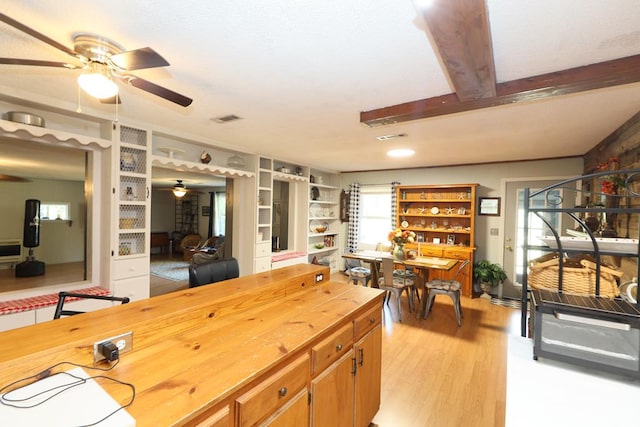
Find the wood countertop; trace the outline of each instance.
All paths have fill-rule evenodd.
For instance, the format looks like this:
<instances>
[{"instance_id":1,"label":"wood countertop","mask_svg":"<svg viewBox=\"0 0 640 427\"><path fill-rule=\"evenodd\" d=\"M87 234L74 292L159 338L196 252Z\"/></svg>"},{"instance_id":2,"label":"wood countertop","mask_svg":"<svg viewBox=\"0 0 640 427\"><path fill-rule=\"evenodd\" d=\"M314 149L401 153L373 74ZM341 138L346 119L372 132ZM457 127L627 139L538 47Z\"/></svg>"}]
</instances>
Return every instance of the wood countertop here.
<instances>
[{"instance_id":1,"label":"wood countertop","mask_svg":"<svg viewBox=\"0 0 640 427\"><path fill-rule=\"evenodd\" d=\"M180 291L106 309L17 329L0 333L0 388L18 379L31 376L63 360L93 366L93 343L129 331L133 331L133 350L120 355L119 365L104 375L135 385L136 391L135 401L126 409L136 420L138 426L183 425L203 413L227 403L240 392L271 373L279 366L306 352L311 344L323 339L338 326L381 303L384 293L378 290L323 280L315 284L317 273L329 278L329 268L301 264L214 284ZM131 392L122 387L100 383L115 400L124 405L130 398ZM69 370L70 365L59 370Z\"/></svg>"}]
</instances>

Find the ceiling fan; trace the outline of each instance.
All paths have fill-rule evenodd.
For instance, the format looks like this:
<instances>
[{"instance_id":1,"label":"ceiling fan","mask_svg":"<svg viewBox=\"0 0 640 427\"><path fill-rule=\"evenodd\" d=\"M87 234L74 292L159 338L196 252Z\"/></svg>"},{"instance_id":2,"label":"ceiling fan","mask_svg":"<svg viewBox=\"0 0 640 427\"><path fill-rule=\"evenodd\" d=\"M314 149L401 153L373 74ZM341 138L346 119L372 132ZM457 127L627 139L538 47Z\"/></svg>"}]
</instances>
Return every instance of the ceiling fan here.
<instances>
[{"instance_id":1,"label":"ceiling fan","mask_svg":"<svg viewBox=\"0 0 640 427\"><path fill-rule=\"evenodd\" d=\"M91 95L99 98L102 103L119 103L120 101L114 79L130 85L187 108L192 103L192 99L129 73L129 71L159 67L170 65L162 56L149 47L127 51L113 41L95 34L83 33L76 34L73 39L74 43L74 49L69 48L39 32L17 21L4 14L0 13L0 21L5 23L75 58L81 65L63 62L0 57L0 64L23 65L67 68L86 70L78 79L80 86Z\"/></svg>"}]
</instances>

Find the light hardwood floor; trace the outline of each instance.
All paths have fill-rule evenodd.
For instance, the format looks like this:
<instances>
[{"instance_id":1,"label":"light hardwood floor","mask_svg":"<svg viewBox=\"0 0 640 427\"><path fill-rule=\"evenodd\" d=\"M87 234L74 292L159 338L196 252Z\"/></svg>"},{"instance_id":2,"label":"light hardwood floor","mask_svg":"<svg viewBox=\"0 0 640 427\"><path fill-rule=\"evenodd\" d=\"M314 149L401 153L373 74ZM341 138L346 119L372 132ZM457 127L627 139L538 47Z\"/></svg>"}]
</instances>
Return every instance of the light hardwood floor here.
<instances>
[{"instance_id":1,"label":"light hardwood floor","mask_svg":"<svg viewBox=\"0 0 640 427\"><path fill-rule=\"evenodd\" d=\"M505 422L507 337L509 333L517 333L520 311L495 305L484 299L461 299L464 317L462 327L457 326L451 301L446 296L438 296L432 311L426 321L416 318L415 313L408 313L407 298L403 296L403 322L399 322L394 302L384 308L382 363L382 384L381 407L373 422L380 427L449 427L468 426L479 427L492 426L503 427ZM151 275L150 280L152 296L188 287L187 282L175 282ZM346 277L341 273L332 274L332 280L346 282ZM7 277L2 279L3 285L16 282ZM67 268L61 270L62 275L74 274ZM54 271L48 270L47 274L52 278Z\"/></svg>"}]
</instances>

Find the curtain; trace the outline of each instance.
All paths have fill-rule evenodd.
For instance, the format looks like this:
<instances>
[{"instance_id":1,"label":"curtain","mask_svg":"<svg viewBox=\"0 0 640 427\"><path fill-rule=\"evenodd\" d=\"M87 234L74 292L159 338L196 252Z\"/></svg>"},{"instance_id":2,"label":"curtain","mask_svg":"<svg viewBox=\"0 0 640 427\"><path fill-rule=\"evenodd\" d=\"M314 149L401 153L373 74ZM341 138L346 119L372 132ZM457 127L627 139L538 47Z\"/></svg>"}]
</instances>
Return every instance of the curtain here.
<instances>
[{"instance_id":1,"label":"curtain","mask_svg":"<svg viewBox=\"0 0 640 427\"><path fill-rule=\"evenodd\" d=\"M396 228L397 226L396 222L397 206L397 193L396 189L400 184L401 183L397 181L393 181L392 183L391 181L391 228L392 230Z\"/></svg>"},{"instance_id":2,"label":"curtain","mask_svg":"<svg viewBox=\"0 0 640 427\"><path fill-rule=\"evenodd\" d=\"M225 226L226 222L226 192L215 192L215 212L216 214L214 222L214 235L218 236L226 234Z\"/></svg>"},{"instance_id":3,"label":"curtain","mask_svg":"<svg viewBox=\"0 0 640 427\"><path fill-rule=\"evenodd\" d=\"M348 252L356 251L358 246L359 234L360 212L359 204L360 204L360 183L353 183L350 185L349 196L350 200L349 207L349 221L348 225L347 248Z\"/></svg>"}]
</instances>

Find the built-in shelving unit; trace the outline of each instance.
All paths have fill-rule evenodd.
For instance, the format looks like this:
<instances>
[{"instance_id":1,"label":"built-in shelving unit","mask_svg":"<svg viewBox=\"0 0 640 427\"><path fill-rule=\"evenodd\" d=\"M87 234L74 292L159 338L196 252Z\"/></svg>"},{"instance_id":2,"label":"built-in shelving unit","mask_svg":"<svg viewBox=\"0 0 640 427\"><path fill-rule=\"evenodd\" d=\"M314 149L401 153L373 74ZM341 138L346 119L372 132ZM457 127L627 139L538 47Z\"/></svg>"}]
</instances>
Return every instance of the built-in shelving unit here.
<instances>
[{"instance_id":1,"label":"built-in shelving unit","mask_svg":"<svg viewBox=\"0 0 640 427\"><path fill-rule=\"evenodd\" d=\"M309 218L308 251L309 262L316 262L329 266L332 272L337 270L339 253L338 246L338 234L340 225L339 216L339 197L338 178L337 174L311 169L309 180Z\"/></svg>"},{"instance_id":2,"label":"built-in shelving unit","mask_svg":"<svg viewBox=\"0 0 640 427\"><path fill-rule=\"evenodd\" d=\"M148 131L114 123L117 138L116 145L116 167L114 191L115 198L116 238L116 247L113 251L114 258L113 273L114 294L120 296L128 296L133 299L145 298L149 296L149 238L150 216L150 186L149 182L151 169L149 156L150 138Z\"/></svg>"},{"instance_id":3,"label":"built-in shelving unit","mask_svg":"<svg viewBox=\"0 0 640 427\"><path fill-rule=\"evenodd\" d=\"M273 160L265 157L259 157L258 163L257 180L257 228L256 245L254 267L255 272L267 271L271 269L271 246L272 224L273 178Z\"/></svg>"}]
</instances>

